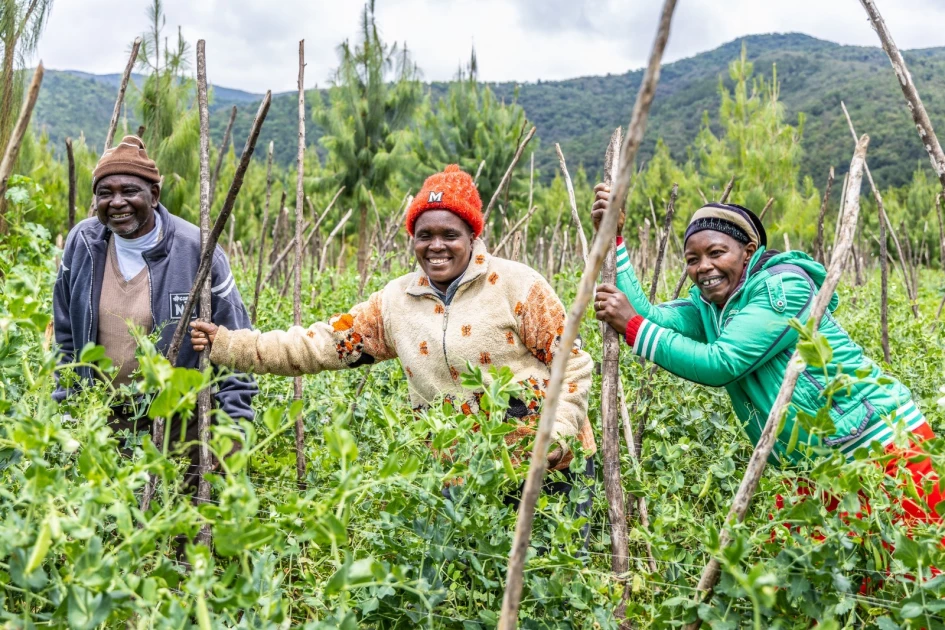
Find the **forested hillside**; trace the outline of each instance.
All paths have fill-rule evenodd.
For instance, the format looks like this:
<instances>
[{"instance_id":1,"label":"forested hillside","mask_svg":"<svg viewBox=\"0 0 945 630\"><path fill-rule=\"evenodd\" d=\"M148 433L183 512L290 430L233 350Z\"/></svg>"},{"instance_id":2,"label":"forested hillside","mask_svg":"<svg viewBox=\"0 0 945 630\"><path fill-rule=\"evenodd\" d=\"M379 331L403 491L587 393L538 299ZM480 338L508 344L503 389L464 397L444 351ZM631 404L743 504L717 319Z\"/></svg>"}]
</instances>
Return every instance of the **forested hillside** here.
<instances>
[{"instance_id":1,"label":"forested hillside","mask_svg":"<svg viewBox=\"0 0 945 630\"><path fill-rule=\"evenodd\" d=\"M870 164L875 176L884 185L899 186L909 183L918 162L926 162L922 148L914 139L914 130L886 58L879 47L842 46L797 33L749 36L664 67L642 156L650 156L657 139L662 137L677 160L684 160L689 146L703 122L703 111L714 121L719 107L718 86L720 79L731 85L727 66L744 45L755 66L755 76L770 77L775 64L788 121L795 125L803 113L804 157L800 176L810 175L821 185L830 164L843 173L851 143L839 104L844 99L861 133L871 134ZM626 121L642 70L619 75L596 76L549 82L489 84L499 97L509 101L516 98L536 126L543 145L535 158L544 179L554 175L554 142L560 142L570 162L583 163L591 173L600 169L600 147L605 145L610 130ZM36 123L46 129L55 145L61 147L63 138L83 133L93 148L104 136L115 95L116 75L97 76L80 73L50 71L37 106ZM934 122L945 128L945 83L934 79L945 75L945 48L908 51L905 55ZM260 140L275 140L276 159L287 165L295 158L295 96L287 94L276 96ZM231 104L240 107L234 137L244 137L258 105L253 94L216 87L212 109L212 133L221 138ZM445 92L447 83L432 83L427 90L434 99ZM314 143L321 134L313 120L308 139ZM138 124L130 114L127 122L132 132Z\"/></svg>"}]
</instances>

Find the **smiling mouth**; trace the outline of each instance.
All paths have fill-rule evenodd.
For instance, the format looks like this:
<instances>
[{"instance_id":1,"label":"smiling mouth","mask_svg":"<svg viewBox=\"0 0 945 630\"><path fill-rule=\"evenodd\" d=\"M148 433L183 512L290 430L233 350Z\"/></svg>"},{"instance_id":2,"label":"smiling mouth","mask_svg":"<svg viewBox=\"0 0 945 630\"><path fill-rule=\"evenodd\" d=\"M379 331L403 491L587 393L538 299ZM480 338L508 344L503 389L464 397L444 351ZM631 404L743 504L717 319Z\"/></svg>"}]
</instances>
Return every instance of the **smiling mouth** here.
<instances>
[{"instance_id":1,"label":"smiling mouth","mask_svg":"<svg viewBox=\"0 0 945 630\"><path fill-rule=\"evenodd\" d=\"M706 278L699 281L699 285L703 288L712 288L718 286L724 280L724 276L713 276L715 277Z\"/></svg>"},{"instance_id":2,"label":"smiling mouth","mask_svg":"<svg viewBox=\"0 0 945 630\"><path fill-rule=\"evenodd\" d=\"M427 261L430 265L436 266L440 266L448 264L452 260L449 258L428 258Z\"/></svg>"},{"instance_id":3,"label":"smiling mouth","mask_svg":"<svg viewBox=\"0 0 945 630\"><path fill-rule=\"evenodd\" d=\"M128 213L114 214L110 216L110 219L114 221L121 221L131 217L133 213Z\"/></svg>"}]
</instances>

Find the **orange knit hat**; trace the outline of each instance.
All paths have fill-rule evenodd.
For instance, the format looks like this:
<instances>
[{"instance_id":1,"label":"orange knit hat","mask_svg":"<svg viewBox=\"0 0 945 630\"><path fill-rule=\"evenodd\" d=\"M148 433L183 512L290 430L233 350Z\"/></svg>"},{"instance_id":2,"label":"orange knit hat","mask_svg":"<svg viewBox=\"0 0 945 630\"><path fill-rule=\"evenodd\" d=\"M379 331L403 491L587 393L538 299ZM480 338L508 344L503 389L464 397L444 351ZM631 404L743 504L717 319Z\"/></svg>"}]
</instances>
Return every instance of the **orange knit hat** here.
<instances>
[{"instance_id":1,"label":"orange knit hat","mask_svg":"<svg viewBox=\"0 0 945 630\"><path fill-rule=\"evenodd\" d=\"M428 177L409 207L406 218L406 229L410 235L414 236L414 226L417 219L423 212L436 209L448 210L463 219L470 227L477 238L484 228L481 199L472 178L468 173L461 171L458 165L450 164L441 172Z\"/></svg>"}]
</instances>

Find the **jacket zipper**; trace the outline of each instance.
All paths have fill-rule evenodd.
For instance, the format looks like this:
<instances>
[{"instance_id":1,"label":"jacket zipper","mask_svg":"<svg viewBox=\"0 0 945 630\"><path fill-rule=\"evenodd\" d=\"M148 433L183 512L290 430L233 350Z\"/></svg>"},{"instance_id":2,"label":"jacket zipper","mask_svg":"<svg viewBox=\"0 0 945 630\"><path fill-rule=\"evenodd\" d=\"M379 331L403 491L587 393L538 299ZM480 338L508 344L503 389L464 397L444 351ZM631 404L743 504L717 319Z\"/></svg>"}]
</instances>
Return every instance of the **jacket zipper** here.
<instances>
[{"instance_id":1,"label":"jacket zipper","mask_svg":"<svg viewBox=\"0 0 945 630\"><path fill-rule=\"evenodd\" d=\"M442 330L442 341L444 360L449 371L450 365L448 359L446 344L446 336L447 330L450 305L444 305L444 316Z\"/></svg>"}]
</instances>

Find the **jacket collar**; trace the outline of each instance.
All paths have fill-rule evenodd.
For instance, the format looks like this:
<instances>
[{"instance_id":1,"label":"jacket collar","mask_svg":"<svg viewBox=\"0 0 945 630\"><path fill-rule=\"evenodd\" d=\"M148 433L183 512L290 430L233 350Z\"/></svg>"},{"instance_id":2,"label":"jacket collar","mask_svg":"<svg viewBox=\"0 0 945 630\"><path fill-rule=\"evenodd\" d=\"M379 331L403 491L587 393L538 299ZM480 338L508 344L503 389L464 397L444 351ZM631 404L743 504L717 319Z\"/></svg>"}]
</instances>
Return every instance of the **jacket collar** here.
<instances>
[{"instance_id":1,"label":"jacket collar","mask_svg":"<svg viewBox=\"0 0 945 630\"><path fill-rule=\"evenodd\" d=\"M482 240L478 238L474 242L471 257L456 292L458 294L463 287L473 282L486 273L492 258ZM438 298L436 292L431 286L429 279L418 265L414 280L408 284L405 293L412 296L422 296L429 295Z\"/></svg>"},{"instance_id":2,"label":"jacket collar","mask_svg":"<svg viewBox=\"0 0 945 630\"><path fill-rule=\"evenodd\" d=\"M169 253L174 239L176 228L173 218L165 207L159 203L156 210L160 217L164 234L155 246L143 253L143 257L148 260L159 260L166 257ZM112 232L99 221L93 221L83 228L82 233L90 245L104 250L104 246L111 237Z\"/></svg>"}]
</instances>

